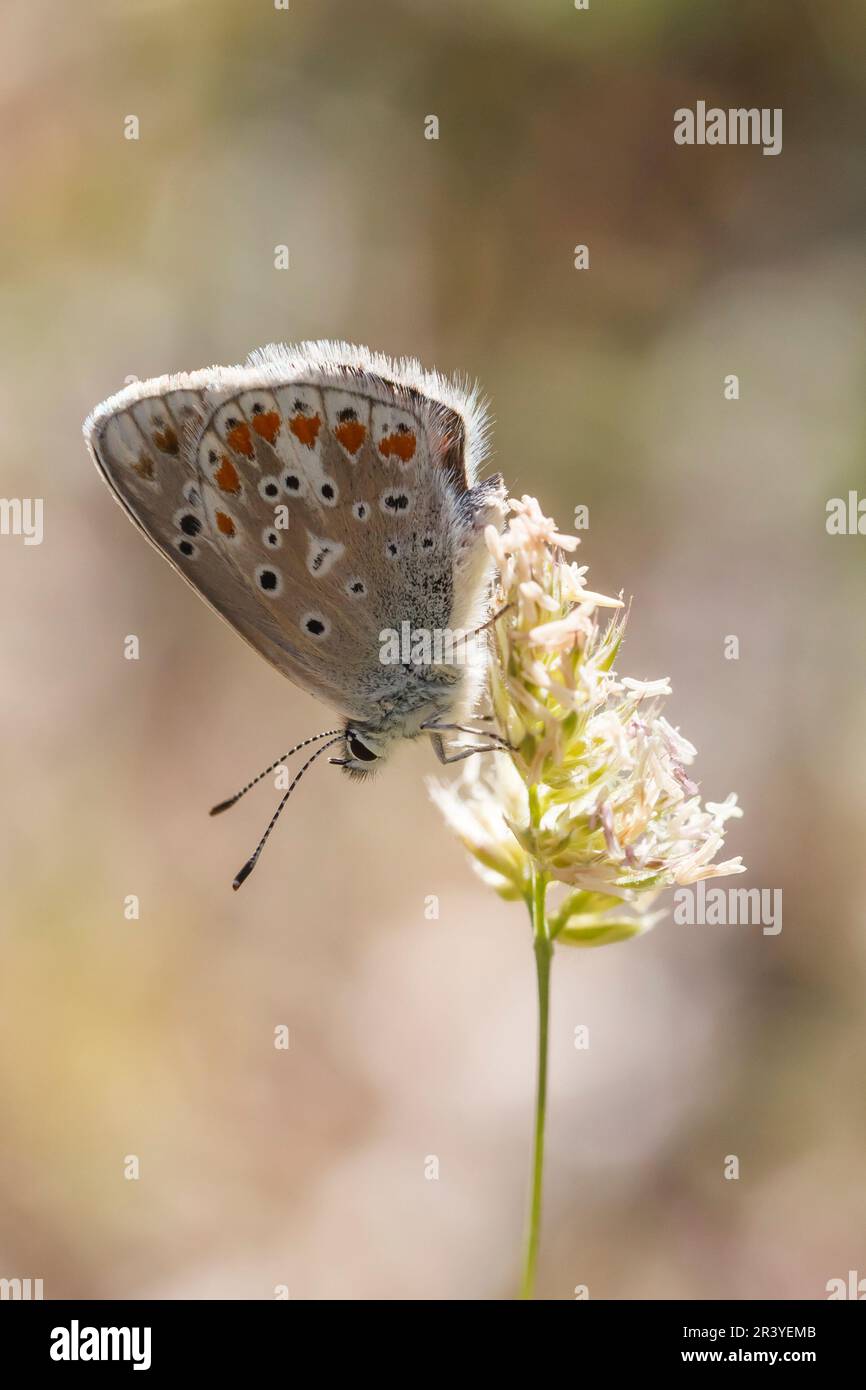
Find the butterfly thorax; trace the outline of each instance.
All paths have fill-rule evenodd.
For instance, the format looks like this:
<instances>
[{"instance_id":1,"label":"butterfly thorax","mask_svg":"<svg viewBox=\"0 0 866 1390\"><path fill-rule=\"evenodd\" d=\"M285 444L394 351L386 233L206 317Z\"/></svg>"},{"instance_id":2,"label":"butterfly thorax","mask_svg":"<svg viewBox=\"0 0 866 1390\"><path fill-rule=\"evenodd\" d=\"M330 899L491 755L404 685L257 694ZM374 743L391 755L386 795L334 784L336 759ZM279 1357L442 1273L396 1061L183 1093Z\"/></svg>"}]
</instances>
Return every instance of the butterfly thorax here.
<instances>
[{"instance_id":1,"label":"butterfly thorax","mask_svg":"<svg viewBox=\"0 0 866 1390\"><path fill-rule=\"evenodd\" d=\"M470 667L434 666L432 667L404 667L392 689L379 700L379 713L373 717L348 721L352 729L369 734L371 738L388 741L399 738L414 738L424 731L423 726L435 720L460 718L474 703L479 678Z\"/></svg>"},{"instance_id":2,"label":"butterfly thorax","mask_svg":"<svg viewBox=\"0 0 866 1390\"><path fill-rule=\"evenodd\" d=\"M400 742L436 732L437 728L465 717L474 708L483 672L474 664L467 667L446 666L411 669L405 673L402 683L380 701L380 712L372 718L348 719L346 727L346 757L342 764L351 775L366 775L382 765Z\"/></svg>"}]
</instances>

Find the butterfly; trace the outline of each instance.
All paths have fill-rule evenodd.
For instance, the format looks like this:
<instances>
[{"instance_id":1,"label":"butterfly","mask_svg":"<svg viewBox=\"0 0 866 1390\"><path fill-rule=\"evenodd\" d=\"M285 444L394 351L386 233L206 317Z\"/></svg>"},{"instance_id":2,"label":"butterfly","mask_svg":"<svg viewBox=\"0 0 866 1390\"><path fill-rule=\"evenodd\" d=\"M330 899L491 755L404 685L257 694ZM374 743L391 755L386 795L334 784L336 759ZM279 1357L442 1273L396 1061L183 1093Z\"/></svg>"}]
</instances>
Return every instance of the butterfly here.
<instances>
[{"instance_id":1,"label":"butterfly","mask_svg":"<svg viewBox=\"0 0 866 1390\"><path fill-rule=\"evenodd\" d=\"M343 755L330 758L352 776L364 776L383 763L398 742L427 734L443 763L502 746L494 733L485 744L446 750L444 733L482 733L464 724L478 702L483 672L478 663L459 661L452 645L446 660L383 660L384 633L479 632L490 599L490 560L484 530L503 524L505 491L500 474L479 482L488 432L486 409L476 389L425 370L415 360L395 360L346 343L321 341L257 349L242 366L212 368L133 383L95 408L84 423L85 439L96 466L128 516L208 605L283 675L339 712L344 724L298 744L211 813L226 810L288 756L313 743L320 744L296 774L253 855L233 881L235 889L248 877L296 783L315 759L340 743Z\"/></svg>"}]
</instances>

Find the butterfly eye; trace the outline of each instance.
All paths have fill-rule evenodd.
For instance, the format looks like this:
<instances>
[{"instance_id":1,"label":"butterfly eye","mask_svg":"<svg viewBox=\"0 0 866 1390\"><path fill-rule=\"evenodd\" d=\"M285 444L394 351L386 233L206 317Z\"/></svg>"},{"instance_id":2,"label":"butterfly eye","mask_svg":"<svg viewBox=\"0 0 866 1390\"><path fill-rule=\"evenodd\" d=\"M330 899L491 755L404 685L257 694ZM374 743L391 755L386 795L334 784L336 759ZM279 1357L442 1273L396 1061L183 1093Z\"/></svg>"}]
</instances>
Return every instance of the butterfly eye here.
<instances>
[{"instance_id":1,"label":"butterfly eye","mask_svg":"<svg viewBox=\"0 0 866 1390\"><path fill-rule=\"evenodd\" d=\"M376 760L378 755L365 746L356 736L349 734L347 741L349 750L352 756L360 761L367 762L371 762Z\"/></svg>"}]
</instances>

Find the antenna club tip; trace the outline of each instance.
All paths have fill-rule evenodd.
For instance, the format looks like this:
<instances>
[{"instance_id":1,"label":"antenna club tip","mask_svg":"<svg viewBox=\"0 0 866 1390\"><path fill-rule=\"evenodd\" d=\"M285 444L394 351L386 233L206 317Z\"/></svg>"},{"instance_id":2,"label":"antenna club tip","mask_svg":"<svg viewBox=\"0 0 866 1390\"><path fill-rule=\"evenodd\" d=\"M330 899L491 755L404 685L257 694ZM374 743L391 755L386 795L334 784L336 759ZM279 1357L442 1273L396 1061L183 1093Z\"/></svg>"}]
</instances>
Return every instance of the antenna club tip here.
<instances>
[{"instance_id":1,"label":"antenna club tip","mask_svg":"<svg viewBox=\"0 0 866 1390\"><path fill-rule=\"evenodd\" d=\"M243 866L234 879L232 885L233 890L237 891L250 874L255 866L256 859L254 856Z\"/></svg>"},{"instance_id":2,"label":"antenna club tip","mask_svg":"<svg viewBox=\"0 0 866 1390\"><path fill-rule=\"evenodd\" d=\"M210 809L209 814L211 816L215 816L229 809L235 802L236 798L233 797L218 804Z\"/></svg>"}]
</instances>

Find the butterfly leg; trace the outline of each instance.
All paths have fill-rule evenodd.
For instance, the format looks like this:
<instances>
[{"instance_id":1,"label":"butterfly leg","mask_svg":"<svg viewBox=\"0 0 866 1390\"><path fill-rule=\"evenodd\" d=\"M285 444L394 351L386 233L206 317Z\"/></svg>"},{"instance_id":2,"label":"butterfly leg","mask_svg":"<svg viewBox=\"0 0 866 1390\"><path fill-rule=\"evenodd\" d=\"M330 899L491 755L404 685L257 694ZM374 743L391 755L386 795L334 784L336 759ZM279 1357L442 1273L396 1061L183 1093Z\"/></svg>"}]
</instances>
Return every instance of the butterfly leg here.
<instances>
[{"instance_id":1,"label":"butterfly leg","mask_svg":"<svg viewBox=\"0 0 866 1390\"><path fill-rule=\"evenodd\" d=\"M449 754L446 750L441 733L430 732L431 742L435 753L440 762L444 765L460 761L474 754L492 751L504 751L501 744L487 744L464 748Z\"/></svg>"},{"instance_id":2,"label":"butterfly leg","mask_svg":"<svg viewBox=\"0 0 866 1390\"><path fill-rule=\"evenodd\" d=\"M506 739L491 730L480 731L471 727L456 723L442 724L432 720L422 725L423 730L428 733L459 732L490 738L499 746L506 749L510 747ZM493 716L478 716L478 723L492 720Z\"/></svg>"}]
</instances>

